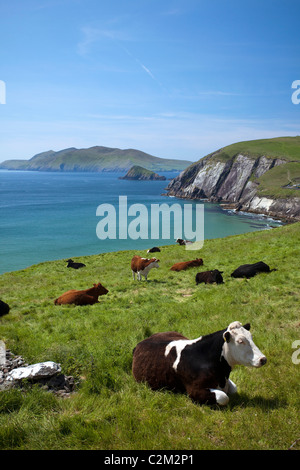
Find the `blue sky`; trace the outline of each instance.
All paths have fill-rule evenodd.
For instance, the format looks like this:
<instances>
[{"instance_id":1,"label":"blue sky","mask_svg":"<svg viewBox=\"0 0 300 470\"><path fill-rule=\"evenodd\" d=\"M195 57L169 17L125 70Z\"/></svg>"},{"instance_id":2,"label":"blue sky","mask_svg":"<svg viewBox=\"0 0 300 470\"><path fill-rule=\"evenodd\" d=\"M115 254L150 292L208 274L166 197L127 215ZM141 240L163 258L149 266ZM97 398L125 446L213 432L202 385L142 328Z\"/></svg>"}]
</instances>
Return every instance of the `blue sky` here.
<instances>
[{"instance_id":1,"label":"blue sky","mask_svg":"<svg viewBox=\"0 0 300 470\"><path fill-rule=\"evenodd\" d=\"M300 0L69 0L0 0L0 80L6 84L6 103L0 105L0 161L16 158L27 159L40 152L71 147L83 148L98 145L122 148L135 148L160 157L189 159L195 161L218 148L238 141L299 134L300 106L292 103L292 82L300 79L300 30L299 26Z\"/></svg>"}]
</instances>

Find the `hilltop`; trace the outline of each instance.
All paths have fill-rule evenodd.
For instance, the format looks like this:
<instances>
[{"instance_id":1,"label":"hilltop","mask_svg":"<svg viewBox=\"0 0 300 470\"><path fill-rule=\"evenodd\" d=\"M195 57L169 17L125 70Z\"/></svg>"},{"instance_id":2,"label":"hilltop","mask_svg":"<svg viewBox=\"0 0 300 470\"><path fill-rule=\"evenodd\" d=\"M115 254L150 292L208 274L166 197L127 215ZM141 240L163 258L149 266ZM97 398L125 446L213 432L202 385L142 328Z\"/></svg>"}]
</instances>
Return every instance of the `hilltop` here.
<instances>
[{"instance_id":1,"label":"hilltop","mask_svg":"<svg viewBox=\"0 0 300 470\"><path fill-rule=\"evenodd\" d=\"M207 199L213 202L225 203L234 209L258 213L264 213L271 216L291 220L300 220L300 137L297 136L239 142L220 149L210 154L191 165L177 177L170 182L167 189L169 195L186 198L199 199Z\"/></svg>"},{"instance_id":2,"label":"hilltop","mask_svg":"<svg viewBox=\"0 0 300 470\"><path fill-rule=\"evenodd\" d=\"M191 161L184 160L168 159L153 156L139 150L131 149L122 149L99 146L95 146L90 148L84 149L68 148L57 152L52 150L40 153L27 160L7 160L0 164L0 169L15 170L47 171L84 172L126 172L134 165L138 165L152 171L181 171L191 164Z\"/></svg>"}]
</instances>

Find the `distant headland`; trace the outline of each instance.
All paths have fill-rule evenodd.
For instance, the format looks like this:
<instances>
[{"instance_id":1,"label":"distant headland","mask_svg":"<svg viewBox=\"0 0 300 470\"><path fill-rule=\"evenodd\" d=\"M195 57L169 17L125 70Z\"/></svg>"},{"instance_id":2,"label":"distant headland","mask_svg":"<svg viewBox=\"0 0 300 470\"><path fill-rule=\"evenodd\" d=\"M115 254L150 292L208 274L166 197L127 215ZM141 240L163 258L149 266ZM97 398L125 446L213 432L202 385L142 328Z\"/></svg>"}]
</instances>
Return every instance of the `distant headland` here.
<instances>
[{"instance_id":1,"label":"distant headland","mask_svg":"<svg viewBox=\"0 0 300 470\"><path fill-rule=\"evenodd\" d=\"M6 160L0 164L0 169L30 171L80 172L127 172L132 166L137 165L154 172L165 171L181 171L188 167L192 162L187 160L168 159L153 156L139 150L131 149L122 149L99 146L84 149L68 148L57 152L52 150L40 153L27 160Z\"/></svg>"}]
</instances>

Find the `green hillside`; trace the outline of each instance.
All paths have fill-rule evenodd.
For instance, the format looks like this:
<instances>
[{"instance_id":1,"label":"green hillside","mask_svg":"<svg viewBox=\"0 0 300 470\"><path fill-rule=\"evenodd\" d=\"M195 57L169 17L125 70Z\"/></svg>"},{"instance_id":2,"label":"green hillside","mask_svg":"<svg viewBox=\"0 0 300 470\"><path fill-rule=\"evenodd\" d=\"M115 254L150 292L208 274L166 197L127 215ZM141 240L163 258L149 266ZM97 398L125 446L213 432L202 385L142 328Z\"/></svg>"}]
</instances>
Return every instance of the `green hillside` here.
<instances>
[{"instance_id":1,"label":"green hillside","mask_svg":"<svg viewBox=\"0 0 300 470\"><path fill-rule=\"evenodd\" d=\"M300 163L300 136L294 137L282 137L238 142L222 148L216 152L214 152L206 157L207 158L213 155L217 161L224 161L229 160L235 156L241 154L255 158L262 156L273 158L279 158L288 161L295 161Z\"/></svg>"},{"instance_id":2,"label":"green hillside","mask_svg":"<svg viewBox=\"0 0 300 470\"><path fill-rule=\"evenodd\" d=\"M167 159L156 157L138 150L132 149L121 150L121 149L97 146L86 149L81 149L71 148L62 150L57 152L53 151L44 152L36 155L29 160L8 160L0 164L0 169L23 170L52 171L83 171L87 172L118 171L123 172L127 171L134 165L139 165L151 171L180 171L187 167L191 162L184 160Z\"/></svg>"},{"instance_id":3,"label":"green hillside","mask_svg":"<svg viewBox=\"0 0 300 470\"><path fill-rule=\"evenodd\" d=\"M0 448L26 450L94 449L119 450L196 450L200 449L229 450L286 450L299 439L299 353L295 344L300 338L299 319L300 275L296 261L299 255L300 227L299 223L270 230L206 241L201 251L190 251L179 245L162 247L159 254L160 268L149 272L149 283L132 281L130 261L133 254L147 256L146 251L128 251L84 257L76 260L84 262L86 267L78 271L66 268L65 260L44 263L0 276L1 299L10 304L11 312L0 319L0 337L14 354L20 355L29 363L52 360L61 364L63 373L75 377L77 384L76 392L67 400L28 384L22 390L0 391ZM146 385L135 383L131 373L132 351L138 342L155 332L175 330L192 339L226 327L234 320L250 322L254 341L267 357L268 363L258 370L240 366L233 370L231 377L238 387L238 394L230 398L229 405L224 408L196 405L184 394L174 394L165 390L153 392ZM98 304L83 307L54 305L53 300L66 290L87 288L100 281L110 291ZM241 264L262 260L278 271L261 274L249 280L231 278L230 273ZM215 268L224 271L224 285L195 285L195 276L198 271ZM202 257L204 266L177 273L169 270L172 263Z\"/></svg>"}]
</instances>

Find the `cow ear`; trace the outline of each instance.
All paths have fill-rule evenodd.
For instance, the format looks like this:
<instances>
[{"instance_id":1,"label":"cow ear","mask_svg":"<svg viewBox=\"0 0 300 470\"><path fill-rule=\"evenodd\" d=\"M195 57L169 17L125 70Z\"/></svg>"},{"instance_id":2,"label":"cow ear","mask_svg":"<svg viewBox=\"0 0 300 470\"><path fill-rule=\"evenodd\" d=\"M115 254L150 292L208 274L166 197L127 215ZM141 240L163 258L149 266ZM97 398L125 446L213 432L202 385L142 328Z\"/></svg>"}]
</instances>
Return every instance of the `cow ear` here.
<instances>
[{"instance_id":1,"label":"cow ear","mask_svg":"<svg viewBox=\"0 0 300 470\"><path fill-rule=\"evenodd\" d=\"M226 331L223 335L224 341L226 342L230 342L231 336L230 332L228 331Z\"/></svg>"},{"instance_id":2,"label":"cow ear","mask_svg":"<svg viewBox=\"0 0 300 470\"><path fill-rule=\"evenodd\" d=\"M244 328L249 331L250 329L250 323L246 323L248 324L243 325L243 329Z\"/></svg>"}]
</instances>

